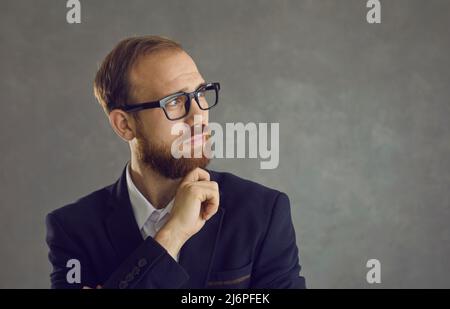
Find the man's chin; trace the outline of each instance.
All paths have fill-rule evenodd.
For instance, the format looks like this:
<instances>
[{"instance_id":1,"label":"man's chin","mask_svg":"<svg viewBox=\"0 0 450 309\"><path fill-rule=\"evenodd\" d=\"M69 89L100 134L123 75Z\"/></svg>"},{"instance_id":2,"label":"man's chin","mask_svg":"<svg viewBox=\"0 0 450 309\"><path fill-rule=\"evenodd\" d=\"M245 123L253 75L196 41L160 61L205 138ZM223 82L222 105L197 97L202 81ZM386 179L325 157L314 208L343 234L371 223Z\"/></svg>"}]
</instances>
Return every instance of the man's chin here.
<instances>
[{"instance_id":1,"label":"man's chin","mask_svg":"<svg viewBox=\"0 0 450 309\"><path fill-rule=\"evenodd\" d=\"M182 178L184 177L190 172L196 168L201 168L203 169L207 167L210 161L211 160L205 157L201 157L203 158L188 158L174 159L177 161L181 161L174 165L173 173L174 177L169 177L174 179L177 178Z\"/></svg>"},{"instance_id":2,"label":"man's chin","mask_svg":"<svg viewBox=\"0 0 450 309\"><path fill-rule=\"evenodd\" d=\"M192 149L191 158L183 157L177 159L171 154L171 149L168 145L156 144L152 144L142 136L137 137L138 143L138 158L145 166L166 178L173 179L177 179L185 177L190 172L197 167L204 168L208 165L211 160L210 158L202 154L201 153L200 158L196 158L194 149Z\"/></svg>"},{"instance_id":3,"label":"man's chin","mask_svg":"<svg viewBox=\"0 0 450 309\"><path fill-rule=\"evenodd\" d=\"M168 160L156 162L153 160L144 160L144 164L165 178L174 179L184 178L187 174L196 168L201 168L203 169L207 167L211 160L211 159L204 157L200 158L182 158L178 159L172 158Z\"/></svg>"}]
</instances>

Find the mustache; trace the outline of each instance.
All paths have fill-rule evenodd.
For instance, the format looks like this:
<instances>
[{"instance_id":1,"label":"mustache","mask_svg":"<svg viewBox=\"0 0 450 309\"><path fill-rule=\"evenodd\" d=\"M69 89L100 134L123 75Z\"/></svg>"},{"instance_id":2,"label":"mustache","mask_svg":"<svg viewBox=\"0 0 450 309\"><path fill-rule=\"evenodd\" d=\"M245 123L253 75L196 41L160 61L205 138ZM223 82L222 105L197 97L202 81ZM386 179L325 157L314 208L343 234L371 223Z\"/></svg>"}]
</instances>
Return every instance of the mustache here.
<instances>
[{"instance_id":1,"label":"mustache","mask_svg":"<svg viewBox=\"0 0 450 309\"><path fill-rule=\"evenodd\" d=\"M208 126L204 124L200 125L195 125L190 127L190 133L191 133L190 137L192 137L196 135L194 134L198 131L207 136L210 136L211 134L209 127L209 126ZM200 129L201 126L201 130Z\"/></svg>"}]
</instances>

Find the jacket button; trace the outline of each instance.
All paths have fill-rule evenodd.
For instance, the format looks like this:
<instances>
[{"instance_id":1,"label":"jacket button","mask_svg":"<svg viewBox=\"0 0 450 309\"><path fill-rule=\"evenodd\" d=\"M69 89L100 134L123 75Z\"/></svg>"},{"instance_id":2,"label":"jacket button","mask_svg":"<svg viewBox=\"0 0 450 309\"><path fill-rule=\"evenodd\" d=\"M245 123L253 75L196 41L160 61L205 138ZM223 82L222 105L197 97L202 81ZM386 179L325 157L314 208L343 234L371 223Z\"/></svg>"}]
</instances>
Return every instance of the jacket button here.
<instances>
[{"instance_id":1,"label":"jacket button","mask_svg":"<svg viewBox=\"0 0 450 309\"><path fill-rule=\"evenodd\" d=\"M130 273L126 276L125 281L130 282L134 279L134 277L132 273Z\"/></svg>"},{"instance_id":2,"label":"jacket button","mask_svg":"<svg viewBox=\"0 0 450 309\"><path fill-rule=\"evenodd\" d=\"M128 287L128 283L125 281L121 281L119 285L119 289L126 289Z\"/></svg>"},{"instance_id":3,"label":"jacket button","mask_svg":"<svg viewBox=\"0 0 450 309\"><path fill-rule=\"evenodd\" d=\"M146 265L147 265L147 260L145 258L141 258L138 262L138 266L142 268Z\"/></svg>"},{"instance_id":4,"label":"jacket button","mask_svg":"<svg viewBox=\"0 0 450 309\"><path fill-rule=\"evenodd\" d=\"M135 266L132 271L132 273L134 276L138 276L140 272L140 268L136 266Z\"/></svg>"}]
</instances>

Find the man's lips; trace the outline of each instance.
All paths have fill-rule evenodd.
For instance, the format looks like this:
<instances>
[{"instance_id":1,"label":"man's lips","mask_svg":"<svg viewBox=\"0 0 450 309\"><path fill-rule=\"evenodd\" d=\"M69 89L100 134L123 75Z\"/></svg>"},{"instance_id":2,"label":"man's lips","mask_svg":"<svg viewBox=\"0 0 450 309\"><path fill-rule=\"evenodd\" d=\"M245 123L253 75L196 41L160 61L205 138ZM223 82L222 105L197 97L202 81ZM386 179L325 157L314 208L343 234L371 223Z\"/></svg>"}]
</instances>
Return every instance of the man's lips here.
<instances>
[{"instance_id":1,"label":"man's lips","mask_svg":"<svg viewBox=\"0 0 450 309\"><path fill-rule=\"evenodd\" d=\"M203 142L204 138L207 134L205 133L201 134L199 134L191 136L187 141L186 139L186 142L190 142L194 144L199 144Z\"/></svg>"},{"instance_id":2,"label":"man's lips","mask_svg":"<svg viewBox=\"0 0 450 309\"><path fill-rule=\"evenodd\" d=\"M191 131L192 133L190 137L186 138L182 141L182 144L189 144L187 143L198 145L198 144L202 144L204 141L204 139L208 139L211 135L211 133L208 127L208 126L203 125L200 132L198 134L192 127Z\"/></svg>"},{"instance_id":3,"label":"man's lips","mask_svg":"<svg viewBox=\"0 0 450 309\"><path fill-rule=\"evenodd\" d=\"M198 134L193 136L189 139L194 142L198 141L202 141L204 137L204 134Z\"/></svg>"},{"instance_id":4,"label":"man's lips","mask_svg":"<svg viewBox=\"0 0 450 309\"><path fill-rule=\"evenodd\" d=\"M201 134L192 135L191 137L187 138L182 141L183 144L188 143L201 143L205 137L209 136L209 134L205 132Z\"/></svg>"}]
</instances>

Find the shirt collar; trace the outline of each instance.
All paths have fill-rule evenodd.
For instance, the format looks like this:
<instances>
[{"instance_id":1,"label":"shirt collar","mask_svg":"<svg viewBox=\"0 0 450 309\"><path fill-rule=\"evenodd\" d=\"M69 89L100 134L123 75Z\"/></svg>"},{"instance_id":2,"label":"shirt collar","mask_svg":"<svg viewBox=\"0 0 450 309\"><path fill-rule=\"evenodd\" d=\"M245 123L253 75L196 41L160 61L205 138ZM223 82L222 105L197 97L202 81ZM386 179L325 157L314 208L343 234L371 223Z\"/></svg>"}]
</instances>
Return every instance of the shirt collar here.
<instances>
[{"instance_id":1,"label":"shirt collar","mask_svg":"<svg viewBox=\"0 0 450 309\"><path fill-rule=\"evenodd\" d=\"M130 165L128 162L126 169L126 180L130 201L132 208L139 230L141 230L151 214L155 211L160 213L159 219L163 219L166 214L170 213L173 206L174 199L167 204L164 208L160 209L156 209L144 196L137 188L133 182L130 173Z\"/></svg>"}]
</instances>

